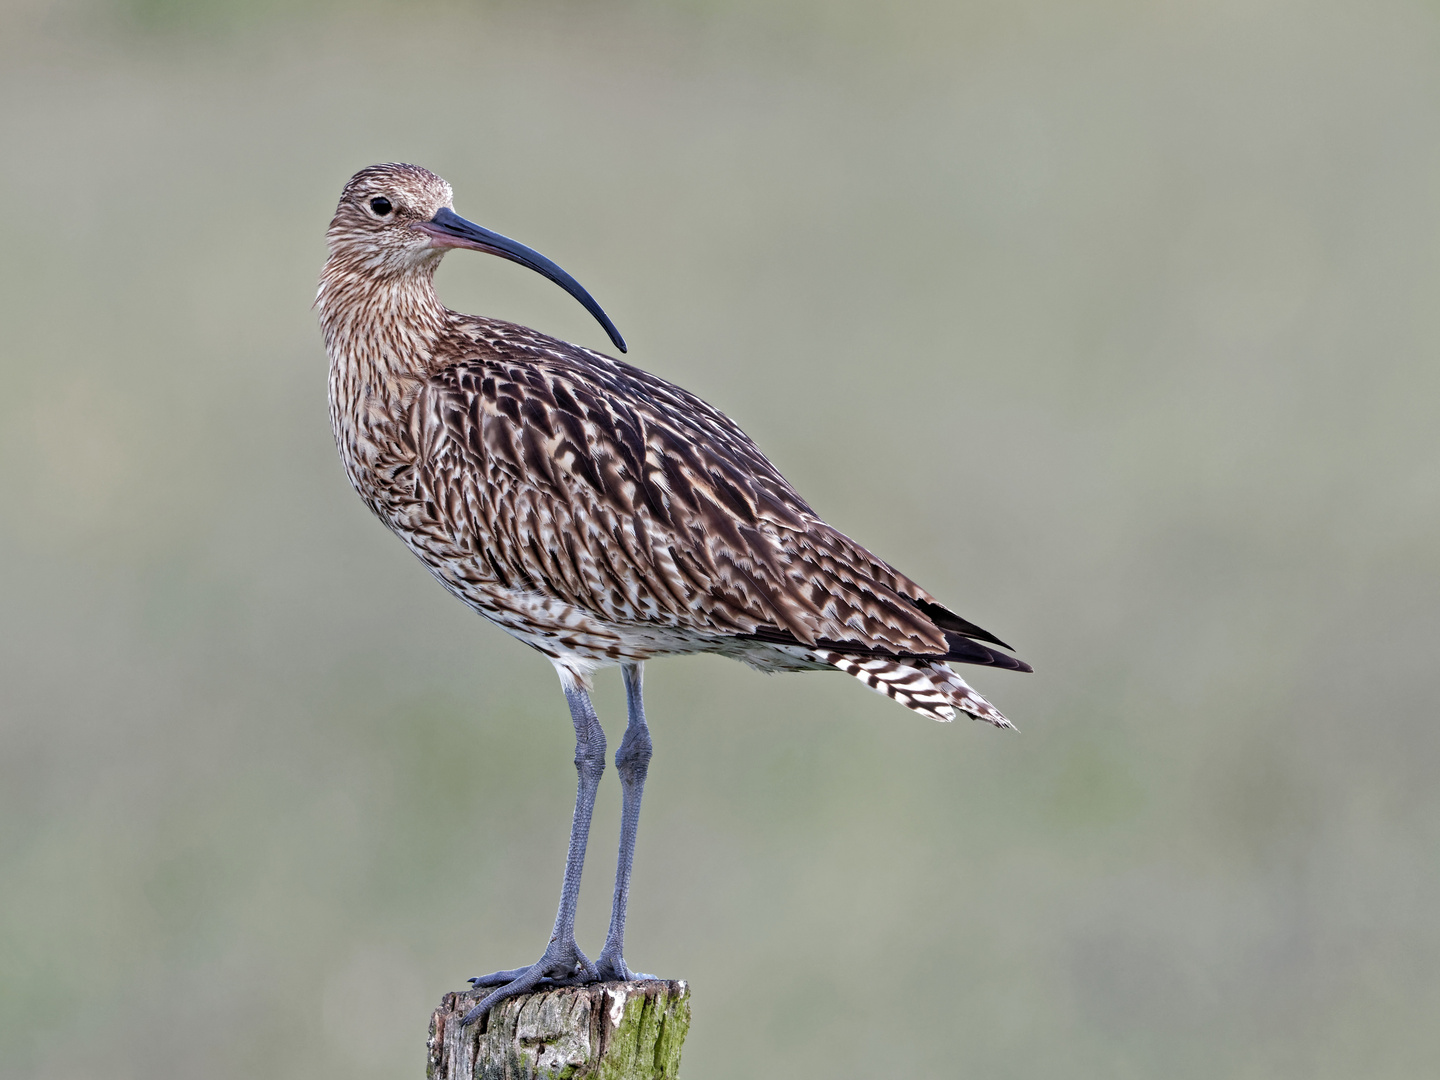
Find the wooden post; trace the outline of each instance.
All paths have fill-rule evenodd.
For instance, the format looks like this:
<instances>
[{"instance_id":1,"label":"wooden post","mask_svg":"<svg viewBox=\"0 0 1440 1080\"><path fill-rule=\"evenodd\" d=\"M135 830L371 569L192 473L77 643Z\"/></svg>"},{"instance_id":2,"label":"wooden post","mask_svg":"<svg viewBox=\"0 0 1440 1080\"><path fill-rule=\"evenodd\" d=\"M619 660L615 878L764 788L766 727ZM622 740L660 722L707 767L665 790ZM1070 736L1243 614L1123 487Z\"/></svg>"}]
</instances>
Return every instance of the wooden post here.
<instances>
[{"instance_id":1,"label":"wooden post","mask_svg":"<svg viewBox=\"0 0 1440 1080\"><path fill-rule=\"evenodd\" d=\"M446 994L432 1017L428 1045L427 1080L676 1080L682 1047L690 1022L689 987L684 981L649 980L548 989L506 1000L474 1024L462 1028L460 1020L485 992L468 991Z\"/></svg>"}]
</instances>

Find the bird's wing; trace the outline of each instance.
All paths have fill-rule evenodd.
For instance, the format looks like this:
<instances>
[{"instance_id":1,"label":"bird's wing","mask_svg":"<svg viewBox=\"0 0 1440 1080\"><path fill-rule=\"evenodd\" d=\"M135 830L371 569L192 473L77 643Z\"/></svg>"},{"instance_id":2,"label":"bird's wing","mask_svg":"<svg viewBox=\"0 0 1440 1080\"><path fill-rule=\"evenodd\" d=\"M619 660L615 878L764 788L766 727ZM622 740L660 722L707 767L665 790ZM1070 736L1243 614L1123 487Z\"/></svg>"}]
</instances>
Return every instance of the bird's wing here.
<instances>
[{"instance_id":1,"label":"bird's wing","mask_svg":"<svg viewBox=\"0 0 1440 1080\"><path fill-rule=\"evenodd\" d=\"M436 370L412 407L410 434L417 451L416 490L454 537L476 537L475 562L504 587L552 595L609 623L658 626L808 645L842 643L885 653L941 657L991 636L950 612L907 578L819 519L745 434L727 417L685 390L622 362L503 324L501 334L490 336L478 358L459 360Z\"/></svg>"}]
</instances>

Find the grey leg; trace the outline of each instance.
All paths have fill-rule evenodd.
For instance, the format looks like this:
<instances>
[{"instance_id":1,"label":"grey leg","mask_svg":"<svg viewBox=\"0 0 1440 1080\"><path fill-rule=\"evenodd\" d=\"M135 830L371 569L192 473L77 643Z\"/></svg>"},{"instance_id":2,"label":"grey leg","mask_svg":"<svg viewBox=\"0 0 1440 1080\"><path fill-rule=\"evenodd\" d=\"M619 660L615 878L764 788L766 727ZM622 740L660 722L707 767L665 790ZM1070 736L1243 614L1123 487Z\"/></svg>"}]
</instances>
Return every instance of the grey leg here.
<instances>
[{"instance_id":1,"label":"grey leg","mask_svg":"<svg viewBox=\"0 0 1440 1080\"><path fill-rule=\"evenodd\" d=\"M580 950L574 938L574 922L590 824L599 781L605 766L606 739L588 695L584 690L567 686L566 690L576 734L575 764L578 772L578 787L559 909L549 944L539 961L527 968L498 972L470 980L475 987L499 986L466 1014L462 1023L471 1024L499 1002L540 985L573 985L593 982L599 979L596 968Z\"/></svg>"},{"instance_id":2,"label":"grey leg","mask_svg":"<svg viewBox=\"0 0 1440 1080\"><path fill-rule=\"evenodd\" d=\"M622 787L622 815L620 843L611 924L603 950L596 962L602 980L626 980L651 977L630 972L623 958L623 943L629 887L644 784L652 754L652 745L644 714L642 695L642 663L625 664L622 668L627 695L628 725L615 758L615 763Z\"/></svg>"}]
</instances>

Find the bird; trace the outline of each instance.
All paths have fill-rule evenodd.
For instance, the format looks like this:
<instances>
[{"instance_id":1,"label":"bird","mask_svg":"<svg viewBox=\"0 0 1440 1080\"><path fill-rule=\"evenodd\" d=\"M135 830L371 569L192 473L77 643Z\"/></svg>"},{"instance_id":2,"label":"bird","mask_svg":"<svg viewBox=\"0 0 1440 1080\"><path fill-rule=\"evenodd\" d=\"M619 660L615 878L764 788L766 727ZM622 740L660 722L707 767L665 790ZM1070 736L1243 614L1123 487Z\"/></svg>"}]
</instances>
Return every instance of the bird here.
<instances>
[{"instance_id":1,"label":"bird","mask_svg":"<svg viewBox=\"0 0 1440 1080\"><path fill-rule=\"evenodd\" d=\"M467 248L513 261L557 283L593 315L620 354L627 345L603 309L575 279L539 252L457 215L451 185L422 166L389 162L361 169L345 185L326 235L328 254L314 301L329 361L329 413L344 472L364 502L455 598L552 661L569 708L576 738L577 795L556 923L539 961L469 980L488 992L463 1019L472 1024L500 1001L539 987L639 978L623 956L626 913L643 790L653 750L643 704L643 664L653 658L696 653L720 654L765 672L839 670L923 716L947 722L960 713L1005 729L1012 723L953 670L952 662L1031 672L1005 642L958 615L903 574L822 520L733 421L694 394L624 361L500 319L457 313L440 303L432 278L446 251ZM622 794L621 832L610 929L593 963L575 941L574 921L594 802L605 764L606 738L589 696L596 671L619 665L627 699L627 725L614 759Z\"/></svg>"}]
</instances>

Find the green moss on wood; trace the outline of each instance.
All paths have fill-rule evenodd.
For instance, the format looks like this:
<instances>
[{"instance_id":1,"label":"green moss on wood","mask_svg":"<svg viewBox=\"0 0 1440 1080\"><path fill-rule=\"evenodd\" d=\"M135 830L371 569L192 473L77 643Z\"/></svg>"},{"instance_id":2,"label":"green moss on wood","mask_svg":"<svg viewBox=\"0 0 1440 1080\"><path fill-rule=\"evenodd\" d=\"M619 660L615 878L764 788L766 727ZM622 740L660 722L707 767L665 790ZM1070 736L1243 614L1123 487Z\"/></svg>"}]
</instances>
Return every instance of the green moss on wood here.
<instances>
[{"instance_id":1,"label":"green moss on wood","mask_svg":"<svg viewBox=\"0 0 1440 1080\"><path fill-rule=\"evenodd\" d=\"M447 995L431 1020L427 1075L432 1080L677 1080L681 1051L690 1023L689 988L684 982L655 980L547 990L505 1001L479 1023L464 1028L459 1021L480 995L474 991Z\"/></svg>"}]
</instances>

